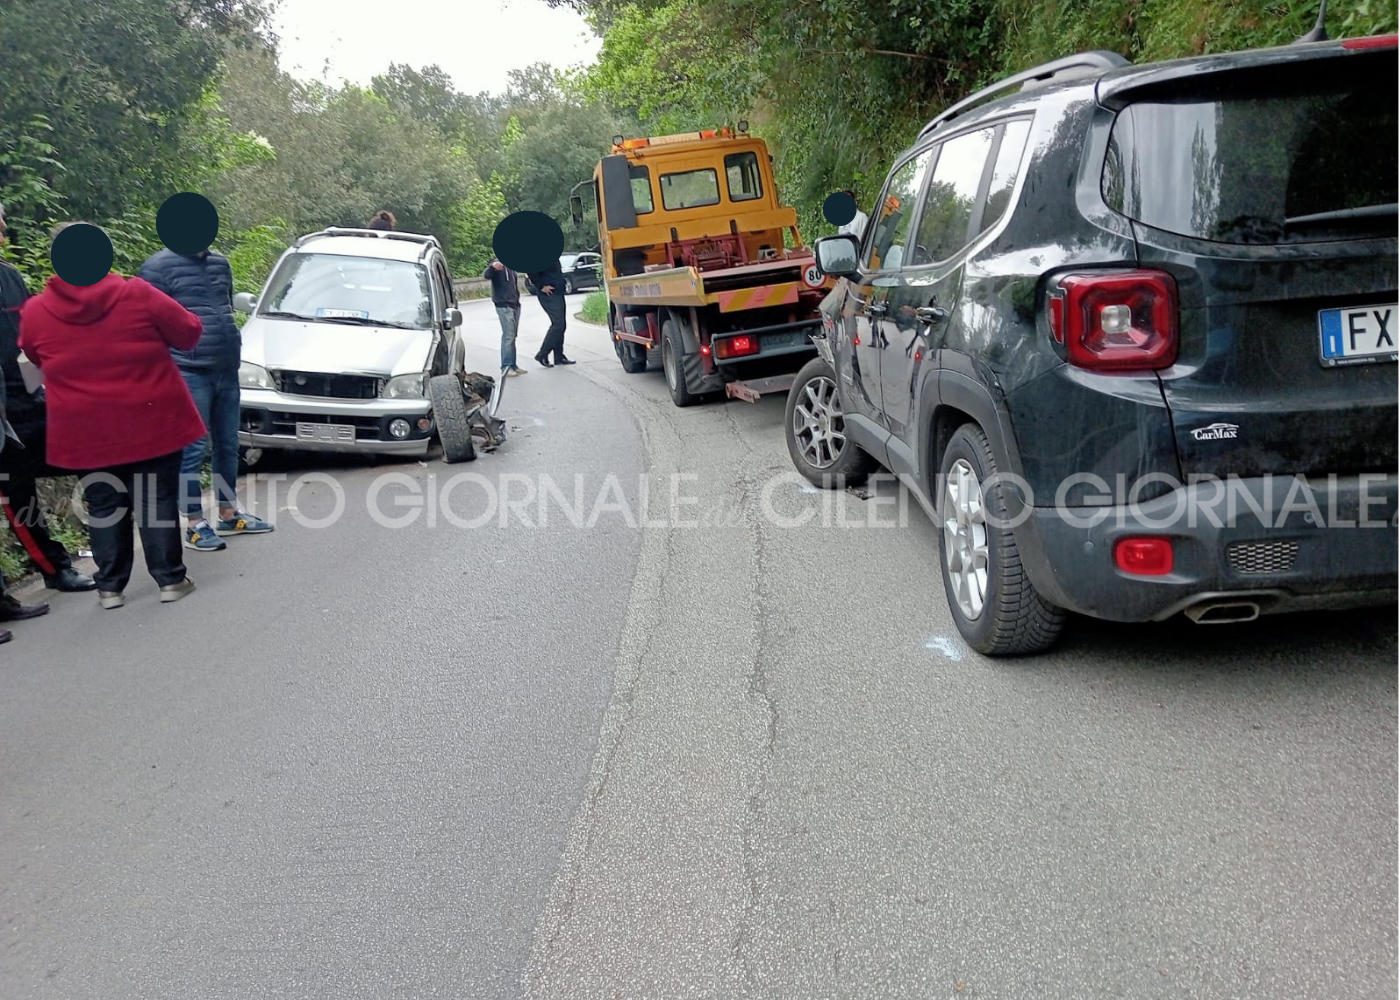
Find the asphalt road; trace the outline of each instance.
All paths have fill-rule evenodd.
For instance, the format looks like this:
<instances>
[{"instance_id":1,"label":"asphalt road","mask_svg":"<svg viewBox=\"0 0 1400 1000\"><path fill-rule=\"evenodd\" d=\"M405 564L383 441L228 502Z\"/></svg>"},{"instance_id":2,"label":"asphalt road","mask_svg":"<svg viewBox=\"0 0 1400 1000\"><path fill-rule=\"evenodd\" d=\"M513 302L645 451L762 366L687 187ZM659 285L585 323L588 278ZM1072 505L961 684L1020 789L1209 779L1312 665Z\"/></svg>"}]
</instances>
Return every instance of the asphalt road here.
<instances>
[{"instance_id":1,"label":"asphalt road","mask_svg":"<svg viewBox=\"0 0 1400 1000\"><path fill-rule=\"evenodd\" d=\"M602 331L572 322L567 350L580 364L510 380L503 409L512 429L506 447L473 463L273 460L252 495L279 531L188 558L197 594L164 608L139 570L124 610L101 613L91 595L64 596L0 650L0 998L87 1000L226 998L774 998L1375 998L1396 996L1396 611L1288 617L1233 627L1075 625L1054 654L1032 660L989 662L961 645L944 606L931 524L890 490L819 495L793 481L781 434L782 398L674 409L659 372L624 375ZM492 371L500 338L489 304L464 304L471 364ZM533 355L546 321L526 299L520 356ZM416 509L393 504L415 489L425 498L413 524L386 526ZM310 469L336 481L308 482L290 499L288 485Z\"/></svg>"}]
</instances>

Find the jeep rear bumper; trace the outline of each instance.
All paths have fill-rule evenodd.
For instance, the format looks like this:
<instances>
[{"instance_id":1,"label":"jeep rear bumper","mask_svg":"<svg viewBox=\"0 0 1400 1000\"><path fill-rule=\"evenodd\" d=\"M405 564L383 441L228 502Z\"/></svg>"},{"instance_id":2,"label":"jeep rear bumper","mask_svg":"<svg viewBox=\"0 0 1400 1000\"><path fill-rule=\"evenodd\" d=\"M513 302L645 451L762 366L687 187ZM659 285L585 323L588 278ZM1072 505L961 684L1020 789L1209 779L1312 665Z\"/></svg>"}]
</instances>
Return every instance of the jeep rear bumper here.
<instances>
[{"instance_id":1,"label":"jeep rear bumper","mask_svg":"<svg viewBox=\"0 0 1400 1000\"><path fill-rule=\"evenodd\" d=\"M1237 601L1256 605L1259 614L1371 606L1397 600L1397 509L1400 505L1400 482L1395 475L1369 475L1300 480L1283 476L1192 484L1136 506L1031 508L1014 532L1026 571L1038 591L1052 603L1079 614L1119 622L1159 621L1201 606ZM1171 572L1157 576L1134 575L1116 567L1115 546L1121 539L1146 536L1170 539L1173 553Z\"/></svg>"}]
</instances>

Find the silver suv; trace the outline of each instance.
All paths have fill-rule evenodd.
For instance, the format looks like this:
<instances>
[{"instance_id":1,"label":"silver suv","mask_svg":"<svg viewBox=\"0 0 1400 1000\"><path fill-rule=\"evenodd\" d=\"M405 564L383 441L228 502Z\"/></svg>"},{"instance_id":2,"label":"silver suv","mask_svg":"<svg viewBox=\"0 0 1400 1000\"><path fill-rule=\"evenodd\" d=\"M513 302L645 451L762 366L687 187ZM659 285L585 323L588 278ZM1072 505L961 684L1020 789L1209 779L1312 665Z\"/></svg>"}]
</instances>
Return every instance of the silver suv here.
<instances>
[{"instance_id":1,"label":"silver suv","mask_svg":"<svg viewBox=\"0 0 1400 1000\"><path fill-rule=\"evenodd\" d=\"M334 228L301 237L282 255L258 300L244 292L235 296L235 308L251 315L242 330L240 445L245 449L287 449L400 454L425 454L436 431L426 385L433 376L462 372L463 349L458 330L462 321L442 248L435 237L408 233Z\"/></svg>"}]
</instances>

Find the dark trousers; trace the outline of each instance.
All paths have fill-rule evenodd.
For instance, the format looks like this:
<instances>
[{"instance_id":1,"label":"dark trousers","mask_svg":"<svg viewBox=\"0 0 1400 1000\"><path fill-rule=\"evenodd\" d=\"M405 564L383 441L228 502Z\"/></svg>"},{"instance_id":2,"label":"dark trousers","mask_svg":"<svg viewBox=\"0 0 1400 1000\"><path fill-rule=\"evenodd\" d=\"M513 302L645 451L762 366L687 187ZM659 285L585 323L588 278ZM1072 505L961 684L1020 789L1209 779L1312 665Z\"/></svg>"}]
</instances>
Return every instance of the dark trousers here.
<instances>
[{"instance_id":1,"label":"dark trousers","mask_svg":"<svg viewBox=\"0 0 1400 1000\"><path fill-rule=\"evenodd\" d=\"M46 576L53 576L73 565L66 549L49 534L46 518L37 495L37 478L55 474L43 460L45 444L42 428L25 428L21 426L16 428L24 444L22 448L9 440L0 455L0 497L0 503L11 530L35 566Z\"/></svg>"},{"instance_id":2,"label":"dark trousers","mask_svg":"<svg viewBox=\"0 0 1400 1000\"><path fill-rule=\"evenodd\" d=\"M547 358L552 352L554 362L564 357L564 335L566 327L566 302L561 290L556 290L552 295L540 293L538 297L539 301L551 322L536 359Z\"/></svg>"},{"instance_id":3,"label":"dark trousers","mask_svg":"<svg viewBox=\"0 0 1400 1000\"><path fill-rule=\"evenodd\" d=\"M82 473L92 549L99 569L94 575L99 591L122 592L129 581L134 561L134 528L140 531L147 569L160 586L178 584L187 577L183 561L178 497L182 451L151 460Z\"/></svg>"}]
</instances>

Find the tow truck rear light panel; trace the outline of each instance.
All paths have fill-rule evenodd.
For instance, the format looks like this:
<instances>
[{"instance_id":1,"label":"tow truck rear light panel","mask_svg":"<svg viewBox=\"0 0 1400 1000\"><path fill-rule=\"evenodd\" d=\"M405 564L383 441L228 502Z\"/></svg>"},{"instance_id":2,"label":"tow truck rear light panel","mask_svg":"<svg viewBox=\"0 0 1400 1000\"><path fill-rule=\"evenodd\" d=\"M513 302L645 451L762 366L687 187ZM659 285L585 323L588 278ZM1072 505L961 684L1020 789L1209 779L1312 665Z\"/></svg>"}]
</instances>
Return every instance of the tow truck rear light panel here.
<instances>
[{"instance_id":1,"label":"tow truck rear light panel","mask_svg":"<svg viewBox=\"0 0 1400 1000\"><path fill-rule=\"evenodd\" d=\"M759 353L761 345L758 337L745 334L723 337L714 339L714 354L717 359L725 360L753 355Z\"/></svg>"}]
</instances>

